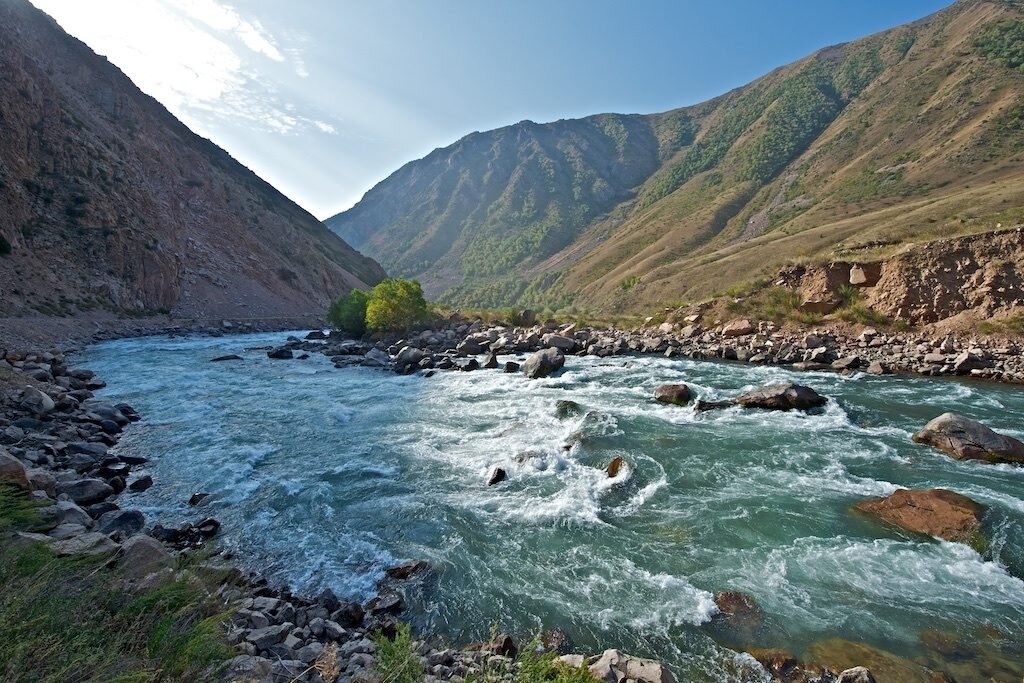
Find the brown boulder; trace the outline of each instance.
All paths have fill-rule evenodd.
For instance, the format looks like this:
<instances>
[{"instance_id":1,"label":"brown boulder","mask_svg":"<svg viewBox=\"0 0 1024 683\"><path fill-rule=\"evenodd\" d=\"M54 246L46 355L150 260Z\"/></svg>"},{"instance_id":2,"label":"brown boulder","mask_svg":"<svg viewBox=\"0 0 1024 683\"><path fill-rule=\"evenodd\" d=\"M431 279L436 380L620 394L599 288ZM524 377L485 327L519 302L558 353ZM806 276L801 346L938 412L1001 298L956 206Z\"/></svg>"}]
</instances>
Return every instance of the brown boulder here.
<instances>
[{"instance_id":1,"label":"brown boulder","mask_svg":"<svg viewBox=\"0 0 1024 683\"><path fill-rule=\"evenodd\" d=\"M888 523L908 531L941 538L948 541L965 543L981 551L987 546L981 527L981 518L986 508L965 496L945 489L916 490L910 489L899 489L888 497L860 502L854 505L854 509L871 514Z\"/></svg>"},{"instance_id":2,"label":"brown boulder","mask_svg":"<svg viewBox=\"0 0 1024 683\"><path fill-rule=\"evenodd\" d=\"M656 387L654 394L654 399L660 402L683 406L689 403L691 399L691 393L687 385L683 384L666 384Z\"/></svg>"},{"instance_id":3,"label":"brown boulder","mask_svg":"<svg viewBox=\"0 0 1024 683\"><path fill-rule=\"evenodd\" d=\"M734 399L735 403L744 407L760 408L774 410L789 410L793 409L804 410L822 406L828 401L811 388L791 383L779 383L756 388L742 394Z\"/></svg>"},{"instance_id":4,"label":"brown boulder","mask_svg":"<svg viewBox=\"0 0 1024 683\"><path fill-rule=\"evenodd\" d=\"M832 672L816 664L802 662L786 650L774 649L748 649L747 652L757 660L768 672L774 681L781 683L818 683L822 681L832 680L833 676Z\"/></svg>"},{"instance_id":5,"label":"brown boulder","mask_svg":"<svg viewBox=\"0 0 1024 683\"><path fill-rule=\"evenodd\" d=\"M719 611L717 618L734 628L751 629L759 627L763 621L763 615L755 598L749 594L737 591L724 591L714 594L714 601Z\"/></svg>"},{"instance_id":6,"label":"brown boulder","mask_svg":"<svg viewBox=\"0 0 1024 683\"><path fill-rule=\"evenodd\" d=\"M722 328L722 335L726 337L736 337L750 334L757 329L749 319L738 319L729 322Z\"/></svg>"},{"instance_id":7,"label":"brown boulder","mask_svg":"<svg viewBox=\"0 0 1024 683\"><path fill-rule=\"evenodd\" d=\"M620 456L617 456L607 465L606 470L608 477L612 478L616 477L625 463L624 459Z\"/></svg>"}]
</instances>

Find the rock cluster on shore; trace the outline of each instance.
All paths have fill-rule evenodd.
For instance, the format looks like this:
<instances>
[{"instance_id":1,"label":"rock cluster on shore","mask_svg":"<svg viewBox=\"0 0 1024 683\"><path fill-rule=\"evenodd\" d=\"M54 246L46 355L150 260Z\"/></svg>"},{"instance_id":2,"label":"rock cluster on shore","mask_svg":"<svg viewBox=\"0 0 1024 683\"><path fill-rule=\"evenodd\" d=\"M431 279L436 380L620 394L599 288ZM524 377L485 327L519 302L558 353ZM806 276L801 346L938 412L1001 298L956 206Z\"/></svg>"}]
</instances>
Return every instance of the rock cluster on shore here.
<instances>
[{"instance_id":1,"label":"rock cluster on shore","mask_svg":"<svg viewBox=\"0 0 1024 683\"><path fill-rule=\"evenodd\" d=\"M403 374L434 370L470 371L499 365L498 356L533 354L520 369L529 377L544 377L560 368L566 355L606 357L639 353L698 359L717 359L790 367L799 370L861 371L872 374L904 373L931 376L967 376L1014 383L1024 383L1024 358L1017 343L947 337L932 340L912 333L884 333L867 326L855 336L823 331L805 332L785 331L771 322L740 320L703 327L695 314L685 326L669 323L632 330L582 328L552 320L526 328L455 319L404 338L393 336L372 342L329 335L305 340L294 338L270 352L287 358L287 351L323 352L339 367L358 365L389 368ZM517 363L505 363L505 372L520 370ZM474 357L487 354L483 365Z\"/></svg>"}]
</instances>

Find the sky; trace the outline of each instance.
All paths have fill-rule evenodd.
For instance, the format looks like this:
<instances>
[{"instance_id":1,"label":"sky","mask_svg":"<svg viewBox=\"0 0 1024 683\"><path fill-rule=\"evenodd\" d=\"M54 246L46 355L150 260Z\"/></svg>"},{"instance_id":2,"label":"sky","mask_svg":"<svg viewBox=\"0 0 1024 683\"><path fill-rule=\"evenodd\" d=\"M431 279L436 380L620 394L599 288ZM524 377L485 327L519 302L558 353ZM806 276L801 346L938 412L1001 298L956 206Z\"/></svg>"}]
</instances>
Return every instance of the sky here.
<instances>
[{"instance_id":1,"label":"sky","mask_svg":"<svg viewBox=\"0 0 1024 683\"><path fill-rule=\"evenodd\" d=\"M949 4L950 0L723 0L434 0L30 0L69 32L106 57L198 134L211 139L318 218L326 218L354 204L370 188L405 163L469 134L525 120L544 122L605 112L650 113L704 101L825 46L847 41L925 16Z\"/></svg>"}]
</instances>

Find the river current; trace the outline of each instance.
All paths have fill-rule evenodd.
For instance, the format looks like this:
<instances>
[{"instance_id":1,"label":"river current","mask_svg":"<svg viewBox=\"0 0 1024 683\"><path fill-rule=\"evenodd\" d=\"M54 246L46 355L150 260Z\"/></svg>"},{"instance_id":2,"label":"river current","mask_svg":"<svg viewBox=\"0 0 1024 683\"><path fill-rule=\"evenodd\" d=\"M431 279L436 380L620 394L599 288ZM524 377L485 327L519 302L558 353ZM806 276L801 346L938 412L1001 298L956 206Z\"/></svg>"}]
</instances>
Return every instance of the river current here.
<instances>
[{"instance_id":1,"label":"river current","mask_svg":"<svg viewBox=\"0 0 1024 683\"><path fill-rule=\"evenodd\" d=\"M964 681L987 669L1022 675L1024 652L1024 500L1024 468L955 460L911 441L911 433L942 412L957 411L1017 438L1024 438L1024 390L1018 387L934 379L805 373L743 364L649 357L569 358L561 375L537 381L495 370L403 376L369 368L336 369L319 353L305 360L270 361L259 347L281 342L286 335L123 339L89 347L74 362L95 370L110 384L101 397L131 403L144 419L126 432L117 448L146 456L156 484L146 492L124 496L127 504L174 523L210 515L222 520L221 543L248 565L306 592L328 587L346 598L368 600L385 568L403 559L427 559L433 570L408 588L406 599L416 625L461 642L485 637L493 623L517 635L561 627L584 652L612 646L665 660L682 681L763 680L758 665L719 643L784 648L800 656L849 651L861 642L923 665L953 667ZM900 488L949 487L989 507L984 526L993 546L990 560L966 546L909 536L849 510L853 503ZM807 384L832 400L816 415L731 409L704 413L652 401L653 389L661 383L685 382L702 398L724 398L746 388L785 379ZM713 593L724 589L753 595L766 615L763 627L742 636L715 630ZM186 503L197 490L213 494L201 512ZM612 480L603 469L615 455L628 465ZM939 646L951 638L964 640L985 654ZM555 409L557 400L574 400L582 410L567 416ZM487 488L487 473L499 465L509 480ZM239 353L244 360L211 364L211 357Z\"/></svg>"}]
</instances>

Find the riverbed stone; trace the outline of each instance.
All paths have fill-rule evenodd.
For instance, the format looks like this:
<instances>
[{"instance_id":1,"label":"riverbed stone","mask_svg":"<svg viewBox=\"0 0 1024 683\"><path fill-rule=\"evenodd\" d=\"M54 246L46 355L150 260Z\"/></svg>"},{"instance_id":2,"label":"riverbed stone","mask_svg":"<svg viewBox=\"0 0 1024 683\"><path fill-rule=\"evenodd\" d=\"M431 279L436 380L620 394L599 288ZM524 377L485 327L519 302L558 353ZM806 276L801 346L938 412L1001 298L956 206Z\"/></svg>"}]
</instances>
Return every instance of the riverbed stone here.
<instances>
[{"instance_id":1,"label":"riverbed stone","mask_svg":"<svg viewBox=\"0 0 1024 683\"><path fill-rule=\"evenodd\" d=\"M764 386L745 392L734 399L735 404L748 408L758 408L772 410L807 410L825 405L827 399L818 394L815 390L809 387L792 383L778 383Z\"/></svg>"},{"instance_id":2,"label":"riverbed stone","mask_svg":"<svg viewBox=\"0 0 1024 683\"><path fill-rule=\"evenodd\" d=\"M507 473L503 468L495 467L490 472L487 479L487 486L492 486L503 481L507 478Z\"/></svg>"},{"instance_id":3,"label":"riverbed stone","mask_svg":"<svg viewBox=\"0 0 1024 683\"><path fill-rule=\"evenodd\" d=\"M1012 437L997 433L981 423L951 412L946 412L932 420L912 436L913 441L936 448L959 460L971 459L994 463L1010 463L1024 465L1024 443Z\"/></svg>"},{"instance_id":4,"label":"riverbed stone","mask_svg":"<svg viewBox=\"0 0 1024 683\"><path fill-rule=\"evenodd\" d=\"M564 365L565 357L562 350L554 347L550 347L536 352L529 357L522 365L522 372L529 378L533 379L547 377L561 369Z\"/></svg>"},{"instance_id":5,"label":"riverbed stone","mask_svg":"<svg viewBox=\"0 0 1024 683\"><path fill-rule=\"evenodd\" d=\"M888 523L908 531L936 537L949 541L965 543L982 552L987 545L980 523L986 507L963 495L946 489L935 488L926 490L914 489L900 489L889 496L860 502L853 506L856 510L871 514Z\"/></svg>"},{"instance_id":6,"label":"riverbed stone","mask_svg":"<svg viewBox=\"0 0 1024 683\"><path fill-rule=\"evenodd\" d=\"M659 402L683 406L687 405L690 401L692 397L691 392L688 386L684 384L664 384L657 387L654 392L654 398Z\"/></svg>"}]
</instances>

